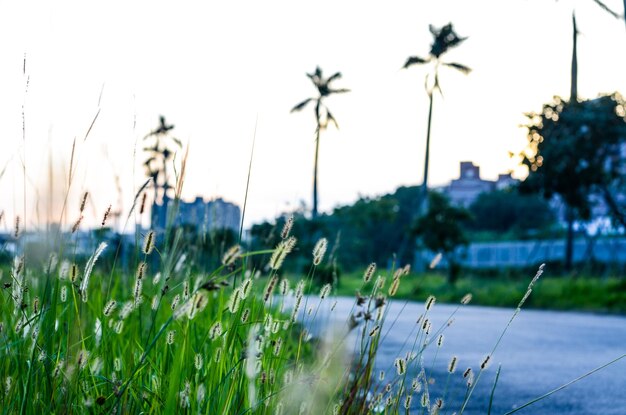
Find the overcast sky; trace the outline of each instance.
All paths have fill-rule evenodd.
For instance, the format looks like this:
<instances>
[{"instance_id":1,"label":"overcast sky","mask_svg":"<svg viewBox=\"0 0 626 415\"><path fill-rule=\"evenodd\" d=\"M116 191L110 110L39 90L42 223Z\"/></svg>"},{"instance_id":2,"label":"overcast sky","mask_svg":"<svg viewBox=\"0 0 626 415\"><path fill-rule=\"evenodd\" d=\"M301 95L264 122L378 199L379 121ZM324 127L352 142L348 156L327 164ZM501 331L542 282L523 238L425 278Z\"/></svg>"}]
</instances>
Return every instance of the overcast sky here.
<instances>
[{"instance_id":1,"label":"overcast sky","mask_svg":"<svg viewBox=\"0 0 626 415\"><path fill-rule=\"evenodd\" d=\"M176 126L174 135L191 147L183 198L220 197L242 205L255 124L258 118L247 225L311 202L315 123L312 108L290 115L292 106L316 92L305 74L320 65L328 75L340 70L344 77L334 85L352 89L350 93L332 97L327 101L341 128L325 130L321 136L319 190L321 211L355 201L360 195L374 196L394 191L398 186L421 184L428 103L424 88L425 68L400 69L409 55L427 55L432 38L427 25L441 26L452 21L459 34L470 38L446 58L474 68L469 76L442 67L440 76L444 97L436 97L432 132L430 185L441 185L458 176L459 161L470 160L480 165L483 177L490 179L517 167L507 154L524 148L524 112L537 111L555 95L569 96L571 48L571 10L576 6L579 28L579 95L592 98L601 92L626 91L626 32L623 20L616 20L590 0L550 0L312 1L205 1L10 2L0 0L0 110L1 132L0 169L7 168L0 180L0 206L11 224L16 211L24 214L24 187L28 225L45 223L51 202L56 216L65 197L72 142L76 136L76 178L69 196L69 223L74 220L82 191L90 190L92 197L85 221L96 224L109 204L119 207L116 177L120 183L122 208L129 209L137 187L145 180L142 165L141 138L156 126L160 113ZM620 14L624 13L622 0L606 0ZM87 140L84 136L99 108L101 112ZM25 114L25 136L22 140L22 106ZM26 75L22 74L26 55Z\"/></svg>"}]
</instances>

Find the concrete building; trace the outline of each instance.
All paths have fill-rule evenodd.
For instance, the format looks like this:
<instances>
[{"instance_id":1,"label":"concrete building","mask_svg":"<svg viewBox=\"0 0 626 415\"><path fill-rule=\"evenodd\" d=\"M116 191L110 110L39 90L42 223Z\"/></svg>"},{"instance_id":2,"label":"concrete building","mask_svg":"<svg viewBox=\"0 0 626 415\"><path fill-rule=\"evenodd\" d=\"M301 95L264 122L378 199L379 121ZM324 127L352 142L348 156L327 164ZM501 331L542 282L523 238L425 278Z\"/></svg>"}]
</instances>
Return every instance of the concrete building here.
<instances>
[{"instance_id":1,"label":"concrete building","mask_svg":"<svg viewBox=\"0 0 626 415\"><path fill-rule=\"evenodd\" d=\"M449 197L452 203L466 207L468 207L481 193L494 191L503 189L516 183L519 180L512 178L511 173L505 174L500 174L496 181L485 180L480 177L480 167L474 164L470 161L462 161L460 164L460 174L458 179L452 180L450 184L442 189L445 194Z\"/></svg>"},{"instance_id":2,"label":"concrete building","mask_svg":"<svg viewBox=\"0 0 626 415\"><path fill-rule=\"evenodd\" d=\"M175 217L168 219L168 214L174 206L174 200L166 197L161 205L154 204L152 207L151 219L152 227L155 231L161 231L165 230L169 219L174 227L185 225L192 225L204 230L227 229L237 232L240 226L241 214L239 206L219 198L205 202L203 198L199 196L192 202L179 201L178 208Z\"/></svg>"}]
</instances>

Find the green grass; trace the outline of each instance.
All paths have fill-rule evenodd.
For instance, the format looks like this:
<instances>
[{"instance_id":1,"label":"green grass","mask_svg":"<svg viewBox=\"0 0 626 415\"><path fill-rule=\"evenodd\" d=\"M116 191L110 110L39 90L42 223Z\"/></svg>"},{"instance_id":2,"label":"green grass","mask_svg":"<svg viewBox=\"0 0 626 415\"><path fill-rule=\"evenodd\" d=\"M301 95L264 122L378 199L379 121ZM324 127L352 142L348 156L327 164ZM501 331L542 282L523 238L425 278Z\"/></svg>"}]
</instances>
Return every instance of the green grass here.
<instances>
[{"instance_id":1,"label":"green grass","mask_svg":"<svg viewBox=\"0 0 626 415\"><path fill-rule=\"evenodd\" d=\"M422 301L429 295L435 295L439 302L456 303L468 292L473 294L473 304L488 306L507 307L515 307L526 291L528 283L527 279L507 277L462 277L453 285L448 284L445 275L432 272L424 274L412 273L404 278L396 296L400 298ZM527 308L563 310L574 310L616 313L626 313L626 279L615 277L600 278L594 277L554 277L546 276L538 282L538 287L526 303ZM362 271L342 275L337 291L338 295L352 296L361 288Z\"/></svg>"},{"instance_id":2,"label":"green grass","mask_svg":"<svg viewBox=\"0 0 626 415\"><path fill-rule=\"evenodd\" d=\"M224 266L198 274L178 260L186 248L175 234L169 249L137 247L137 273L127 274L115 270L105 274L97 268L97 254L85 261L68 254L60 263L44 267L22 262L20 254L2 281L4 287L0 293L0 414L68 413L135 413L158 414L182 413L273 414L403 414L407 403L423 401L429 412L435 410L439 400L429 396L429 372L436 365L447 368L452 357L437 353L425 369L422 358L425 349L437 347L448 326L434 327L430 324L427 293L437 296L439 301L458 303L450 318L462 308L461 299L469 290L480 303L496 296L500 305L523 305L533 284L542 284L543 296L528 297L536 304L566 295L575 298L587 296L589 303L607 300L595 290L594 280L573 280L564 294L562 279L535 280L529 285L522 281L485 284L483 280L462 279L451 288L440 275L410 275L408 267L373 274L369 282L364 282L362 273L342 277L340 287L324 286L320 296L303 296L316 291L315 274L324 254L318 251L307 274L290 282L279 275L280 267L296 240L284 239L274 250L246 253L238 247L223 258ZM425 313L406 338L411 351L397 358L383 380L374 371L379 343L394 324L394 316L388 316L386 304L391 297L426 300ZM334 295L359 293L351 312L334 332L315 339L303 327L317 319L319 308ZM486 369L479 365L470 379L451 370L445 383L465 385L466 393L459 410L461 414ZM270 260L264 274L249 268L249 257L258 255ZM611 301L621 305L623 282L606 280L614 294ZM501 340L518 312L512 312L512 318L502 332ZM492 356L498 348L499 340L487 355ZM95 263L94 272L89 276L89 264ZM446 402L446 389L440 399Z\"/></svg>"}]
</instances>

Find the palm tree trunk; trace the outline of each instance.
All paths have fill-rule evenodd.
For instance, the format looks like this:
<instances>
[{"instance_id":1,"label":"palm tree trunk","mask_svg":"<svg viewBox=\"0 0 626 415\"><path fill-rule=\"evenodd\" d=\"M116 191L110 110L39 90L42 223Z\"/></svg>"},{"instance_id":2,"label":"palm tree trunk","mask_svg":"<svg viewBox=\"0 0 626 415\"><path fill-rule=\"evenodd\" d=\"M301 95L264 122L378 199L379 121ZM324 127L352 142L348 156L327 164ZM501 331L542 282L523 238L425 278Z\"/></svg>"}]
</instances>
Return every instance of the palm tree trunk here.
<instances>
[{"instance_id":1,"label":"palm tree trunk","mask_svg":"<svg viewBox=\"0 0 626 415\"><path fill-rule=\"evenodd\" d=\"M571 75L570 98L570 103L575 104L578 102L577 84L578 76L577 53L577 38L578 34L575 15L574 11L572 15L573 39L572 48ZM573 262L573 254L574 232L573 228L574 216L573 208L567 205L566 212L567 232L566 236L565 255L565 269L567 272L571 271Z\"/></svg>"},{"instance_id":2,"label":"palm tree trunk","mask_svg":"<svg viewBox=\"0 0 626 415\"><path fill-rule=\"evenodd\" d=\"M320 127L318 123L318 127L316 133L316 140L314 162L314 167L313 190L313 198L312 217L313 219L317 218L318 214L318 159L320 136Z\"/></svg>"},{"instance_id":3,"label":"palm tree trunk","mask_svg":"<svg viewBox=\"0 0 626 415\"><path fill-rule=\"evenodd\" d=\"M577 55L577 38L578 34L575 15L573 11L572 15L573 35L572 53L571 74L570 102L573 103L577 102L578 98L577 87L578 74Z\"/></svg>"},{"instance_id":4,"label":"palm tree trunk","mask_svg":"<svg viewBox=\"0 0 626 415\"><path fill-rule=\"evenodd\" d=\"M432 119L433 105L434 96L433 91L428 91L429 99L429 108L427 126L426 145L425 156L424 169L423 180L420 195L421 199L419 205L419 211L421 215L425 214L426 208L427 191L428 189L427 185L428 181L429 163L430 140Z\"/></svg>"},{"instance_id":5,"label":"palm tree trunk","mask_svg":"<svg viewBox=\"0 0 626 415\"><path fill-rule=\"evenodd\" d=\"M573 260L574 230L573 228L574 220L574 213L572 208L568 206L566 210L567 231L565 253L565 271L569 272L572 270Z\"/></svg>"}]
</instances>

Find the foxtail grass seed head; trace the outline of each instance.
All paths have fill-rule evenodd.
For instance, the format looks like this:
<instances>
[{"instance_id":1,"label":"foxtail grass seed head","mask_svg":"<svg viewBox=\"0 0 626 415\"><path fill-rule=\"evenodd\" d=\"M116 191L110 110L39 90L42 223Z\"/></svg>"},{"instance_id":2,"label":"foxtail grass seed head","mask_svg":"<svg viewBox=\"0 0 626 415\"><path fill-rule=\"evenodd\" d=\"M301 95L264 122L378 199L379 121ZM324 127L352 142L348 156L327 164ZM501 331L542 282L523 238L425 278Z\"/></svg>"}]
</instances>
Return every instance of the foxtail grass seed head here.
<instances>
[{"instance_id":1,"label":"foxtail grass seed head","mask_svg":"<svg viewBox=\"0 0 626 415\"><path fill-rule=\"evenodd\" d=\"M13 380L11 376L7 376L5 380L5 395L7 395L8 396L11 390L12 386Z\"/></svg>"},{"instance_id":2,"label":"foxtail grass seed head","mask_svg":"<svg viewBox=\"0 0 626 415\"><path fill-rule=\"evenodd\" d=\"M305 285L305 281L303 280L301 280L297 283L295 291L295 296L296 298L301 297L303 296Z\"/></svg>"},{"instance_id":3,"label":"foxtail grass seed head","mask_svg":"<svg viewBox=\"0 0 626 415\"><path fill-rule=\"evenodd\" d=\"M78 353L77 360L77 367L81 370L85 368L88 362L88 353L87 351L83 349Z\"/></svg>"},{"instance_id":4,"label":"foxtail grass seed head","mask_svg":"<svg viewBox=\"0 0 626 415\"><path fill-rule=\"evenodd\" d=\"M69 261L65 260L63 260L59 268L59 280L63 280L67 279L69 274L71 265Z\"/></svg>"},{"instance_id":5,"label":"foxtail grass seed head","mask_svg":"<svg viewBox=\"0 0 626 415\"><path fill-rule=\"evenodd\" d=\"M436 299L435 297L431 295L431 296L428 297L425 304L425 309L428 311L432 308L435 303Z\"/></svg>"},{"instance_id":6,"label":"foxtail grass seed head","mask_svg":"<svg viewBox=\"0 0 626 415\"><path fill-rule=\"evenodd\" d=\"M71 232L73 234L77 231L80 226L81 223L84 217L81 215L76 221L72 227Z\"/></svg>"},{"instance_id":7,"label":"foxtail grass seed head","mask_svg":"<svg viewBox=\"0 0 626 415\"><path fill-rule=\"evenodd\" d=\"M16 240L19 236L20 232L20 216L16 216L15 220L14 233L14 237Z\"/></svg>"},{"instance_id":8,"label":"foxtail grass seed head","mask_svg":"<svg viewBox=\"0 0 626 415\"><path fill-rule=\"evenodd\" d=\"M295 246L297 241L295 237L291 236L286 239L282 240L275 249L270 259L269 265L273 270L277 270L281 267L284 260L288 254L292 251Z\"/></svg>"},{"instance_id":9,"label":"foxtail grass seed head","mask_svg":"<svg viewBox=\"0 0 626 415\"><path fill-rule=\"evenodd\" d=\"M78 267L76 264L72 264L70 270L70 280L73 284L74 283L77 281L78 275L79 274Z\"/></svg>"},{"instance_id":10,"label":"foxtail grass seed head","mask_svg":"<svg viewBox=\"0 0 626 415\"><path fill-rule=\"evenodd\" d=\"M115 333L120 334L122 334L121 333L123 329L124 324L123 320L118 320L115 325L114 328Z\"/></svg>"},{"instance_id":11,"label":"foxtail grass seed head","mask_svg":"<svg viewBox=\"0 0 626 415\"><path fill-rule=\"evenodd\" d=\"M241 320L244 324L248 321L250 314L250 310L251 309L247 308L242 312Z\"/></svg>"},{"instance_id":12,"label":"foxtail grass seed head","mask_svg":"<svg viewBox=\"0 0 626 415\"><path fill-rule=\"evenodd\" d=\"M370 331L369 336L370 337L374 337L379 331L380 327L381 326L377 325Z\"/></svg>"},{"instance_id":13,"label":"foxtail grass seed head","mask_svg":"<svg viewBox=\"0 0 626 415\"><path fill-rule=\"evenodd\" d=\"M299 310L301 306L302 298L302 296L298 296L300 297L296 297L295 303L293 308L290 320L291 323L295 322L296 319L298 315Z\"/></svg>"},{"instance_id":14,"label":"foxtail grass seed head","mask_svg":"<svg viewBox=\"0 0 626 415\"><path fill-rule=\"evenodd\" d=\"M471 293L467 293L461 300L461 304L466 305L470 303L472 299L472 295Z\"/></svg>"},{"instance_id":15,"label":"foxtail grass seed head","mask_svg":"<svg viewBox=\"0 0 626 415\"><path fill-rule=\"evenodd\" d=\"M200 384L197 388L196 393L196 398L198 406L201 406L204 401L206 394L206 388L204 384Z\"/></svg>"},{"instance_id":16,"label":"foxtail grass seed head","mask_svg":"<svg viewBox=\"0 0 626 415\"><path fill-rule=\"evenodd\" d=\"M384 370L380 370L378 378L378 379L381 383L385 378L385 372Z\"/></svg>"},{"instance_id":17,"label":"foxtail grass seed head","mask_svg":"<svg viewBox=\"0 0 626 415\"><path fill-rule=\"evenodd\" d=\"M222 353L222 348L220 347L215 350L214 359L215 363L219 363L221 361Z\"/></svg>"},{"instance_id":18,"label":"foxtail grass seed head","mask_svg":"<svg viewBox=\"0 0 626 415\"><path fill-rule=\"evenodd\" d=\"M39 297L35 297L33 301L33 312L35 315L38 314L39 310L40 301Z\"/></svg>"},{"instance_id":19,"label":"foxtail grass seed head","mask_svg":"<svg viewBox=\"0 0 626 415\"><path fill-rule=\"evenodd\" d=\"M231 313L234 314L238 311L242 300L241 290L242 289L238 288L233 291L233 292L230 297L228 305L228 308Z\"/></svg>"},{"instance_id":20,"label":"foxtail grass seed head","mask_svg":"<svg viewBox=\"0 0 626 415\"><path fill-rule=\"evenodd\" d=\"M285 296L289 291L289 280L285 279L282 279L279 285L279 291L281 295Z\"/></svg>"},{"instance_id":21,"label":"foxtail grass seed head","mask_svg":"<svg viewBox=\"0 0 626 415\"><path fill-rule=\"evenodd\" d=\"M288 238L290 233L293 226L294 219L293 215L292 215L287 218L287 219L285 223L281 232L281 239L283 239L284 240Z\"/></svg>"},{"instance_id":22,"label":"foxtail grass seed head","mask_svg":"<svg viewBox=\"0 0 626 415\"><path fill-rule=\"evenodd\" d=\"M95 264L99 257L107 246L107 242L101 242L97 249L87 262L85 269L84 276L80 286L81 297L83 302L87 302L87 291L90 278L93 268Z\"/></svg>"},{"instance_id":23,"label":"foxtail grass seed head","mask_svg":"<svg viewBox=\"0 0 626 415\"><path fill-rule=\"evenodd\" d=\"M385 285L386 279L384 276L380 275L378 275L375 283L374 290L375 292L383 289Z\"/></svg>"},{"instance_id":24,"label":"foxtail grass seed head","mask_svg":"<svg viewBox=\"0 0 626 415\"><path fill-rule=\"evenodd\" d=\"M316 267L317 266L321 263L326 252L328 242L326 238L321 238L316 244L314 247L313 252L313 263Z\"/></svg>"},{"instance_id":25,"label":"foxtail grass seed head","mask_svg":"<svg viewBox=\"0 0 626 415\"><path fill-rule=\"evenodd\" d=\"M264 294L263 300L264 302L268 302L268 301L272 295L274 289L279 279L277 275L273 275L269 281L266 287Z\"/></svg>"},{"instance_id":26,"label":"foxtail grass seed head","mask_svg":"<svg viewBox=\"0 0 626 415\"><path fill-rule=\"evenodd\" d=\"M441 334L437 337L437 345L438 347L442 347L444 342L444 336L445 335Z\"/></svg>"},{"instance_id":27,"label":"foxtail grass seed head","mask_svg":"<svg viewBox=\"0 0 626 415\"><path fill-rule=\"evenodd\" d=\"M401 278L394 278L388 292L389 296L395 296L399 287L400 279Z\"/></svg>"},{"instance_id":28,"label":"foxtail grass seed head","mask_svg":"<svg viewBox=\"0 0 626 415\"><path fill-rule=\"evenodd\" d=\"M186 300L189 298L190 292L190 285L188 280L185 280L183 284L183 299Z\"/></svg>"},{"instance_id":29,"label":"foxtail grass seed head","mask_svg":"<svg viewBox=\"0 0 626 415\"><path fill-rule=\"evenodd\" d=\"M136 278L139 280L143 279L143 278L145 275L147 268L147 263L143 262L141 262L138 267L136 273Z\"/></svg>"},{"instance_id":30,"label":"foxtail grass seed head","mask_svg":"<svg viewBox=\"0 0 626 415\"><path fill-rule=\"evenodd\" d=\"M458 360L457 356L453 356L450 361L448 367L448 372L450 373L454 373L456 369L458 361Z\"/></svg>"},{"instance_id":31,"label":"foxtail grass seed head","mask_svg":"<svg viewBox=\"0 0 626 415\"><path fill-rule=\"evenodd\" d=\"M429 267L430 269L434 269L440 262L442 258L442 253L437 253L430 263Z\"/></svg>"},{"instance_id":32,"label":"foxtail grass seed head","mask_svg":"<svg viewBox=\"0 0 626 415\"><path fill-rule=\"evenodd\" d=\"M142 291L143 284L142 279L136 279L133 294L135 305L139 304L141 299Z\"/></svg>"},{"instance_id":33,"label":"foxtail grass seed head","mask_svg":"<svg viewBox=\"0 0 626 415\"><path fill-rule=\"evenodd\" d=\"M113 205L109 205L104 214L103 217L101 224L102 228L103 227L105 226L109 216L111 212L112 206Z\"/></svg>"},{"instance_id":34,"label":"foxtail grass seed head","mask_svg":"<svg viewBox=\"0 0 626 415\"><path fill-rule=\"evenodd\" d=\"M250 293L251 292L252 284L253 280L249 277L245 279L244 280L241 285L241 289L242 299L246 299Z\"/></svg>"},{"instance_id":35,"label":"foxtail grass seed head","mask_svg":"<svg viewBox=\"0 0 626 415\"><path fill-rule=\"evenodd\" d=\"M81 200L79 212L80 211L81 214L84 211L87 199L89 193L87 192L85 192Z\"/></svg>"},{"instance_id":36,"label":"foxtail grass seed head","mask_svg":"<svg viewBox=\"0 0 626 415\"><path fill-rule=\"evenodd\" d=\"M396 358L394 362L394 366L396 367L397 373L400 376L404 375L404 374L406 370L406 361L402 358Z\"/></svg>"},{"instance_id":37,"label":"foxtail grass seed head","mask_svg":"<svg viewBox=\"0 0 626 415\"><path fill-rule=\"evenodd\" d=\"M172 345L175 341L175 335L176 331L172 330L171 330L167 332L166 340L168 345Z\"/></svg>"},{"instance_id":38,"label":"foxtail grass seed head","mask_svg":"<svg viewBox=\"0 0 626 415\"><path fill-rule=\"evenodd\" d=\"M67 288L66 286L62 286L60 292L60 301L63 303L65 303L67 299Z\"/></svg>"},{"instance_id":39,"label":"foxtail grass seed head","mask_svg":"<svg viewBox=\"0 0 626 415\"><path fill-rule=\"evenodd\" d=\"M121 371L121 366L122 366L120 357L119 359L117 356L114 360L114 370L118 372Z\"/></svg>"},{"instance_id":40,"label":"foxtail grass seed head","mask_svg":"<svg viewBox=\"0 0 626 415\"><path fill-rule=\"evenodd\" d=\"M430 405L430 401L428 392L425 390L421 397L421 405L426 408Z\"/></svg>"},{"instance_id":41,"label":"foxtail grass seed head","mask_svg":"<svg viewBox=\"0 0 626 415\"><path fill-rule=\"evenodd\" d=\"M200 371L202 369L203 363L203 358L201 354L197 353L194 358L194 365L196 369L196 370Z\"/></svg>"},{"instance_id":42,"label":"foxtail grass seed head","mask_svg":"<svg viewBox=\"0 0 626 415\"><path fill-rule=\"evenodd\" d=\"M146 255L150 255L154 248L155 238L155 234L152 230L148 232L144 238L143 248L142 250L145 256Z\"/></svg>"},{"instance_id":43,"label":"foxtail grass seed head","mask_svg":"<svg viewBox=\"0 0 626 415\"><path fill-rule=\"evenodd\" d=\"M147 192L144 192L142 196L141 202L140 205L139 214L141 215L144 213L146 204L147 196Z\"/></svg>"},{"instance_id":44,"label":"foxtail grass seed head","mask_svg":"<svg viewBox=\"0 0 626 415\"><path fill-rule=\"evenodd\" d=\"M422 386L420 381L417 377L412 380L412 382L411 387L413 391L413 392L418 393L421 391Z\"/></svg>"},{"instance_id":45,"label":"foxtail grass seed head","mask_svg":"<svg viewBox=\"0 0 626 415\"><path fill-rule=\"evenodd\" d=\"M409 410L411 405L412 395L407 395L404 402L404 407L407 411Z\"/></svg>"},{"instance_id":46,"label":"foxtail grass seed head","mask_svg":"<svg viewBox=\"0 0 626 415\"><path fill-rule=\"evenodd\" d=\"M56 268L58 262L58 258L56 254L55 253L51 253L48 258L44 271L45 274L51 274Z\"/></svg>"},{"instance_id":47,"label":"foxtail grass seed head","mask_svg":"<svg viewBox=\"0 0 626 415\"><path fill-rule=\"evenodd\" d=\"M208 304L208 298L205 291L201 291L195 292L190 300L187 301L191 303L191 308L187 311L187 317L192 320L196 315L204 310Z\"/></svg>"},{"instance_id":48,"label":"foxtail grass seed head","mask_svg":"<svg viewBox=\"0 0 626 415\"><path fill-rule=\"evenodd\" d=\"M273 352L275 356L279 356L282 348L282 338L280 337L278 337L274 346Z\"/></svg>"},{"instance_id":49,"label":"foxtail grass seed head","mask_svg":"<svg viewBox=\"0 0 626 415\"><path fill-rule=\"evenodd\" d=\"M491 357L490 355L486 355L483 359L480 365L480 369L483 370L484 370L489 367L491 359Z\"/></svg>"},{"instance_id":50,"label":"foxtail grass seed head","mask_svg":"<svg viewBox=\"0 0 626 415\"><path fill-rule=\"evenodd\" d=\"M327 283L322 288L320 292L320 297L322 300L324 299L330 294L331 290L331 284Z\"/></svg>"},{"instance_id":51,"label":"foxtail grass seed head","mask_svg":"<svg viewBox=\"0 0 626 415\"><path fill-rule=\"evenodd\" d=\"M368 266L365 271L363 277L363 279L365 283L369 283L371 280L376 270L376 263L372 262Z\"/></svg>"},{"instance_id":52,"label":"foxtail grass seed head","mask_svg":"<svg viewBox=\"0 0 626 415\"><path fill-rule=\"evenodd\" d=\"M180 295L178 294L176 294L173 299L171 305L171 310L174 311L178 306L180 299Z\"/></svg>"},{"instance_id":53,"label":"foxtail grass seed head","mask_svg":"<svg viewBox=\"0 0 626 415\"><path fill-rule=\"evenodd\" d=\"M243 252L241 246L239 245L234 245L225 252L222 258L222 264L226 266L230 266L232 265L239 259Z\"/></svg>"},{"instance_id":54,"label":"foxtail grass seed head","mask_svg":"<svg viewBox=\"0 0 626 415\"><path fill-rule=\"evenodd\" d=\"M211 340L214 340L222 335L222 326L221 322L217 321L219 322L214 323L212 327L210 328L209 332L209 336Z\"/></svg>"}]
</instances>

